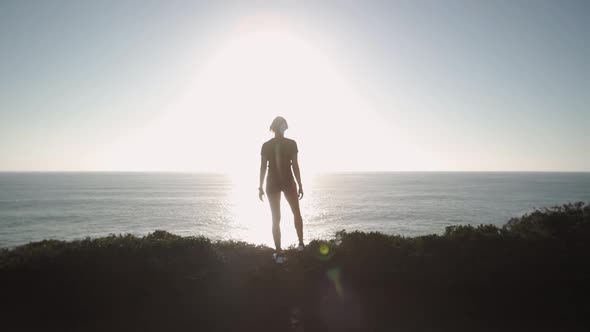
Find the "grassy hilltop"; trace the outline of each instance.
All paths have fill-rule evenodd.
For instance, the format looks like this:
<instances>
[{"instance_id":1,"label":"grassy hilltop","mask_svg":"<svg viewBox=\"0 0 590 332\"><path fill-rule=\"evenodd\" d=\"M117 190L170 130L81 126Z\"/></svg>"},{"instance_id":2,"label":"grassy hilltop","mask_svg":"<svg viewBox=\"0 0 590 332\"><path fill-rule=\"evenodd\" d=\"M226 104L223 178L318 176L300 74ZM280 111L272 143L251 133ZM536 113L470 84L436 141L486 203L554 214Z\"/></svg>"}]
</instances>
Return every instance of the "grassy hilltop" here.
<instances>
[{"instance_id":1,"label":"grassy hilltop","mask_svg":"<svg viewBox=\"0 0 590 332\"><path fill-rule=\"evenodd\" d=\"M0 271L2 327L10 331L335 331L587 331L590 327L590 203L577 203L537 211L511 220L502 229L491 225L448 227L444 234L408 238L377 233L339 232L331 242L310 242L304 253L288 252L286 265L278 266L271 261L272 249L240 242L213 242L203 237L180 237L160 230L143 237L122 235L68 242L47 240L0 251Z\"/></svg>"}]
</instances>

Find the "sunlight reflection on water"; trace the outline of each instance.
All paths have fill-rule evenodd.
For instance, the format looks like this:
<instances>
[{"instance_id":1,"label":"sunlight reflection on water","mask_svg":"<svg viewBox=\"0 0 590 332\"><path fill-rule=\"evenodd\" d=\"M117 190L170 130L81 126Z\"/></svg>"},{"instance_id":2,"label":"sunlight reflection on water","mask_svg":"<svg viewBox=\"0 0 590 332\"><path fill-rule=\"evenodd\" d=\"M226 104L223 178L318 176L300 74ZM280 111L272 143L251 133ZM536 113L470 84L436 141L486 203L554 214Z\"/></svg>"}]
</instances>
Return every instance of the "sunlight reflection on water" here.
<instances>
[{"instance_id":1,"label":"sunlight reflection on water","mask_svg":"<svg viewBox=\"0 0 590 332\"><path fill-rule=\"evenodd\" d=\"M263 244L274 248L272 236L272 222L270 208L266 195L262 203L258 198L258 191L249 183L232 178L232 187L228 195L228 204L230 208L231 222L231 233L228 238L233 239L243 240L247 242ZM293 223L293 215L288 204L282 195L281 202L281 238L283 247L297 244L297 238ZM302 208L306 205L302 202L301 206Z\"/></svg>"}]
</instances>

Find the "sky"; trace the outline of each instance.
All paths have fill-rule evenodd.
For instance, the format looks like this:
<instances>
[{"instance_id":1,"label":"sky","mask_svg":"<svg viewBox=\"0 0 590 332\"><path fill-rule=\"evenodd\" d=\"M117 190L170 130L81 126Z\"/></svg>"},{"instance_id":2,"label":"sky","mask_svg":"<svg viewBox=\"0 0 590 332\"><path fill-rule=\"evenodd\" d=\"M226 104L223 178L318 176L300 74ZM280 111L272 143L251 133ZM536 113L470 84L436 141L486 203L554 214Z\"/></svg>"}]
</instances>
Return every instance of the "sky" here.
<instances>
[{"instance_id":1,"label":"sky","mask_svg":"<svg viewBox=\"0 0 590 332\"><path fill-rule=\"evenodd\" d=\"M298 142L301 171L590 171L590 2L584 1L218 1L0 1L0 171L200 171L242 174L258 172L261 144L272 137L268 127L277 114L286 117L290 127L286 134Z\"/></svg>"}]
</instances>

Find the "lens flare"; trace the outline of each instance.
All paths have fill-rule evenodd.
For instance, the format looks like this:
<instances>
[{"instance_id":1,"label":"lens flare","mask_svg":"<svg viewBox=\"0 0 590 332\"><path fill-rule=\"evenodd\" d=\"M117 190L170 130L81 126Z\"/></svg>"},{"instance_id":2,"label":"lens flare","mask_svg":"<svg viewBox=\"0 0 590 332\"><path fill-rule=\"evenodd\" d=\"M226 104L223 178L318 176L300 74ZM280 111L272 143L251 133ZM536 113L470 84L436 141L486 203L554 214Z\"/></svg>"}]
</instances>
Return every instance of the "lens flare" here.
<instances>
[{"instance_id":1,"label":"lens flare","mask_svg":"<svg viewBox=\"0 0 590 332\"><path fill-rule=\"evenodd\" d=\"M341 297L343 296L343 289L342 287L340 269L338 268L332 268L326 272L326 274L328 278L334 285L337 294Z\"/></svg>"}]
</instances>

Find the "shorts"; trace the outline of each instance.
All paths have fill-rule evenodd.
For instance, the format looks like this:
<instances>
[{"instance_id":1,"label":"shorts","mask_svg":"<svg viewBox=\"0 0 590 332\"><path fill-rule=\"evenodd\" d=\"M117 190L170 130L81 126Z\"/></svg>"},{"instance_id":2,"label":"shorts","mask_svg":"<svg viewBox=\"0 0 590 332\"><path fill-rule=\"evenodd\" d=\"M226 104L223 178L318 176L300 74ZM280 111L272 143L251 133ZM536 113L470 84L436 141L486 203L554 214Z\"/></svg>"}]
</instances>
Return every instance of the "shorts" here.
<instances>
[{"instance_id":1,"label":"shorts","mask_svg":"<svg viewBox=\"0 0 590 332\"><path fill-rule=\"evenodd\" d=\"M270 178L267 178L266 185L266 192L268 193L272 193L283 192L288 193L296 191L297 188L294 179L288 179L284 181L276 181Z\"/></svg>"}]
</instances>

